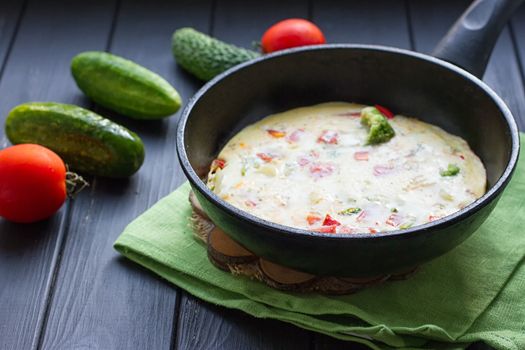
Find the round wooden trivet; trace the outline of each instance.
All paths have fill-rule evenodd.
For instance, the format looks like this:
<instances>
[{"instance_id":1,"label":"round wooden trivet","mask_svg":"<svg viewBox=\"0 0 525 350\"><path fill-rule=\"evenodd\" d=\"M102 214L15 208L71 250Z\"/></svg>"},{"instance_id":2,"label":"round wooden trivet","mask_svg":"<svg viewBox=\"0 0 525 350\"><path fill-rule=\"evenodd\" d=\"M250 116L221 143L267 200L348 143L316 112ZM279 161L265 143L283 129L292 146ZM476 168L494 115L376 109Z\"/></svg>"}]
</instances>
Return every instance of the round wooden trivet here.
<instances>
[{"instance_id":1,"label":"round wooden trivet","mask_svg":"<svg viewBox=\"0 0 525 350\"><path fill-rule=\"evenodd\" d=\"M377 285L386 281L396 281L408 278L416 272L417 268L402 272L369 278L354 278L317 276L279 265L257 256L232 239L214 224L206 215L192 191L191 190L189 198L193 211L191 219L195 236L206 244L208 257L212 264L220 269L236 275L244 276L261 281L272 287L280 290L302 292L317 292L325 294L350 294L371 286Z\"/></svg>"}]
</instances>

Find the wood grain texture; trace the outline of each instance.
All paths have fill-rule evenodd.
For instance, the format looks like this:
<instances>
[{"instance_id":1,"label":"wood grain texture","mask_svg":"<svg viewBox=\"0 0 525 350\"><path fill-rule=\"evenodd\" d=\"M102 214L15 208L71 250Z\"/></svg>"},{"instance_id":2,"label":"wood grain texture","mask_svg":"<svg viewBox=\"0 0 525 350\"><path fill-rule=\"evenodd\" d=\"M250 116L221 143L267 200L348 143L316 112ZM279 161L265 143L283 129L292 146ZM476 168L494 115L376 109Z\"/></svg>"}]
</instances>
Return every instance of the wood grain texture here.
<instances>
[{"instance_id":1,"label":"wood grain texture","mask_svg":"<svg viewBox=\"0 0 525 350\"><path fill-rule=\"evenodd\" d=\"M371 44L384 45L411 49L410 37L405 2L400 0L360 1L353 1L345 2L334 0L325 1L321 0L314 0L312 15L312 20L324 30L328 42ZM315 350L344 349L360 350L368 349L368 347L358 343L339 340L322 334L315 334Z\"/></svg>"},{"instance_id":2,"label":"wood grain texture","mask_svg":"<svg viewBox=\"0 0 525 350\"><path fill-rule=\"evenodd\" d=\"M330 42L350 42L380 44L410 48L411 38L403 0L364 2L360 1L312 0L249 2L238 0L122 0L111 37L116 0L78 2L71 0L28 0L23 17L19 17L23 1L0 1L0 68L6 63L0 79L0 124L14 105L31 100L51 100L88 106L138 132L146 144L146 163L139 173L127 181L92 179L92 186L51 219L34 225L16 225L0 220L0 349L66 349L89 348L112 349L366 349L360 345L305 331L278 321L256 319L238 311L217 307L189 296L140 267L117 255L111 245L125 225L184 181L175 153L175 128L179 113L166 121L140 122L123 118L91 104L77 89L69 74L69 60L82 50L102 50L108 47L115 53L134 60L159 73L175 86L185 102L202 84L176 66L170 52L169 44L172 30L184 26L193 26L204 31L211 30L217 37L249 48L272 23L287 17L310 17L324 30ZM514 47L521 57L521 67L525 66L525 7L514 17L512 31L506 30L499 41L485 79L507 102L524 130L525 99L519 62ZM428 53L470 1L407 0L416 49ZM0 133L0 148L9 145L1 128ZM470 349L489 349L485 345L477 344Z\"/></svg>"},{"instance_id":3,"label":"wood grain texture","mask_svg":"<svg viewBox=\"0 0 525 350\"><path fill-rule=\"evenodd\" d=\"M513 41L515 45L517 50L518 58L520 65L520 71L523 81L525 81L525 5L522 5L517 11L513 18L511 22Z\"/></svg>"},{"instance_id":4,"label":"wood grain texture","mask_svg":"<svg viewBox=\"0 0 525 350\"><path fill-rule=\"evenodd\" d=\"M257 319L241 312L212 305L192 297L183 297L179 322L181 329L178 335L176 348L182 350L208 350L215 349L242 350L247 349L254 350L259 349L263 350L272 349L308 349L312 335L308 332L276 320L262 319Z\"/></svg>"},{"instance_id":5,"label":"wood grain texture","mask_svg":"<svg viewBox=\"0 0 525 350\"><path fill-rule=\"evenodd\" d=\"M133 121L96 107L99 112L137 132L144 142L146 149L146 160L140 171L128 180L94 179L90 190L81 194L75 202L71 215L70 231L67 239L53 297L42 348L53 349L95 348L100 349L170 349L173 334L178 291L175 287L123 258L112 248L112 244L128 223L178 186L184 180L176 158L175 147L175 131L179 113L167 119L159 121ZM210 2L196 1L167 1L137 0L122 2L109 49L114 53L135 61L160 74L176 87L185 102L199 85L176 67L170 51L171 34L176 27L193 26L206 30L210 16Z\"/></svg>"},{"instance_id":6,"label":"wood grain texture","mask_svg":"<svg viewBox=\"0 0 525 350\"><path fill-rule=\"evenodd\" d=\"M519 67L508 27L507 27L502 33L495 47L483 80L506 102L513 114L521 131L525 129L525 107L524 90ZM447 1L434 0L422 2L415 0L410 0L410 6L415 46L416 50L427 53L431 51L448 29L468 6L471 2L467 0Z\"/></svg>"},{"instance_id":7,"label":"wood grain texture","mask_svg":"<svg viewBox=\"0 0 525 350\"><path fill-rule=\"evenodd\" d=\"M222 0L216 0L215 12L213 18L212 35L218 38L243 47L253 49L253 43L260 41L263 34L270 26L281 20L288 18L307 18L309 13L309 5L307 0L294 0L278 1L274 0L262 1Z\"/></svg>"},{"instance_id":8,"label":"wood grain texture","mask_svg":"<svg viewBox=\"0 0 525 350\"><path fill-rule=\"evenodd\" d=\"M213 306L197 300L184 292L181 303L177 337L177 348L184 349L300 349L307 349L311 338L310 333L296 327L277 321L256 319L241 312ZM290 17L300 17L304 18L308 16L308 2L302 0L282 1L248 2L239 0L218 0L216 4L213 26L213 35L223 40L250 49L253 41L258 41L264 32L269 26L282 19Z\"/></svg>"},{"instance_id":9,"label":"wood grain texture","mask_svg":"<svg viewBox=\"0 0 525 350\"><path fill-rule=\"evenodd\" d=\"M16 32L24 12L25 3L26 1L5 1L0 3L0 75L3 71L4 66L7 57L16 37Z\"/></svg>"},{"instance_id":10,"label":"wood grain texture","mask_svg":"<svg viewBox=\"0 0 525 350\"><path fill-rule=\"evenodd\" d=\"M82 48L98 49L105 45L111 19L112 4L107 1L93 1L81 3L72 6L54 1L34 1L28 4L11 50L0 85L0 122L2 126L9 110L17 104L29 101L58 101L68 103L82 103L69 73L69 62L73 55ZM46 221L32 225L17 225L8 223L0 219L0 299L0 349L28 349L35 348L39 339L41 326L45 319L45 312L49 296L53 286L55 268L59 260L59 251L68 227L67 205L57 215ZM9 145L1 129L1 147ZM5 16L17 18L16 12L6 12ZM8 22L4 22L6 31L12 32L13 28L7 28ZM12 2L2 2L0 6L6 10L5 5ZM4 36L5 41L9 43L9 38ZM3 42L0 47L6 48ZM12 18L9 22L13 26Z\"/></svg>"},{"instance_id":11,"label":"wood grain texture","mask_svg":"<svg viewBox=\"0 0 525 350\"><path fill-rule=\"evenodd\" d=\"M405 8L403 0L348 1L328 0L313 0L312 18L314 22L320 26L327 38L327 42L334 43L353 43L383 45L405 48L410 48L410 40Z\"/></svg>"}]
</instances>

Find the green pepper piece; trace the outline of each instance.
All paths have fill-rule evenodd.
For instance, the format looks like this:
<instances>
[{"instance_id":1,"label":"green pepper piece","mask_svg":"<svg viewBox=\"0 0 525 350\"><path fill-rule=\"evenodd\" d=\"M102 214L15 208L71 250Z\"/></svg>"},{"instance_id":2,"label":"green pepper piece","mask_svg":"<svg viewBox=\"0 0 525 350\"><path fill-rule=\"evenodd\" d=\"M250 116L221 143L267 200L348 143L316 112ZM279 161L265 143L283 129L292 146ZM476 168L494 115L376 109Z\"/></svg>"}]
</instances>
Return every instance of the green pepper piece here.
<instances>
[{"instance_id":1,"label":"green pepper piece","mask_svg":"<svg viewBox=\"0 0 525 350\"><path fill-rule=\"evenodd\" d=\"M348 208L344 210L338 212L339 215L351 215L359 213L362 210L359 208L351 207L353 208Z\"/></svg>"}]
</instances>

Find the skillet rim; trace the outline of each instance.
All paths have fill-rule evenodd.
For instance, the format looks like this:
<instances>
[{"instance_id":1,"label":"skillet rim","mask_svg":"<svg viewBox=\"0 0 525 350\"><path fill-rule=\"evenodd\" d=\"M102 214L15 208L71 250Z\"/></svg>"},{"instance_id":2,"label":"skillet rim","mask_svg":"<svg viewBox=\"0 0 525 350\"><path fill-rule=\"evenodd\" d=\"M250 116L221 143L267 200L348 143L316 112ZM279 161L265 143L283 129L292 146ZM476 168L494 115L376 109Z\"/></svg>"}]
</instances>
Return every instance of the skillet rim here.
<instances>
[{"instance_id":1,"label":"skillet rim","mask_svg":"<svg viewBox=\"0 0 525 350\"><path fill-rule=\"evenodd\" d=\"M311 239L340 241L351 239L367 240L386 239L395 239L400 236L409 235L409 237L421 235L435 229L439 230L459 222L473 215L498 197L508 184L516 167L520 149L519 131L515 120L510 110L502 99L483 81L467 71L453 64L429 55L399 48L379 45L357 44L324 44L322 45L308 46L288 49L268 54L237 65L218 75L204 85L190 98L181 115L177 126L176 139L176 146L178 158L184 173L189 182L209 201L227 213L250 224L265 229L269 235L286 235L290 238L298 239L305 236ZM449 215L434 221L406 229L380 232L374 234L366 233L347 234L343 233L326 235L326 233L315 232L283 225L263 219L237 208L221 199L210 190L194 171L187 156L184 134L189 117L193 108L206 93L225 78L245 68L267 60L271 60L281 56L285 56L308 51L327 50L339 50L342 49L354 49L385 52L404 55L438 65L453 72L475 84L496 103L506 122L508 134L511 138L511 152L509 160L502 175L485 194L464 208Z\"/></svg>"}]
</instances>

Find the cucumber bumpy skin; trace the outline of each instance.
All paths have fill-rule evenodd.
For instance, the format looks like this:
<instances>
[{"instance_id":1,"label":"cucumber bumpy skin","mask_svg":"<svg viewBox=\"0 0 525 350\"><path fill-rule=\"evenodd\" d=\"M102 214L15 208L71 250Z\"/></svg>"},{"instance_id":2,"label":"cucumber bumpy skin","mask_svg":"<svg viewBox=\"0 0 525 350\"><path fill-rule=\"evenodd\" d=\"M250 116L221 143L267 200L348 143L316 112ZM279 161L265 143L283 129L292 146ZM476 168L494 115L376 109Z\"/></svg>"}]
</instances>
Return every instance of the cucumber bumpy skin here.
<instances>
[{"instance_id":1,"label":"cucumber bumpy skin","mask_svg":"<svg viewBox=\"0 0 525 350\"><path fill-rule=\"evenodd\" d=\"M98 104L126 116L137 119L160 119L174 114L181 107L181 99L177 91L165 80L155 73L131 61L108 53L96 51L92 51L79 54L72 59L71 72L79 88L89 97Z\"/></svg>"},{"instance_id":2,"label":"cucumber bumpy skin","mask_svg":"<svg viewBox=\"0 0 525 350\"><path fill-rule=\"evenodd\" d=\"M99 176L115 178L129 177L141 167L145 155L143 142L136 134L121 126L93 112L77 106L50 102L34 102L20 105L11 110L7 118L5 128L7 137L13 144L30 143L42 145L56 152L73 170L83 173Z\"/></svg>"},{"instance_id":3,"label":"cucumber bumpy skin","mask_svg":"<svg viewBox=\"0 0 525 350\"><path fill-rule=\"evenodd\" d=\"M172 39L172 52L178 64L186 70L202 80L207 81L226 70L236 65L260 56L258 52L241 48L228 44L197 31L191 28L181 28L174 32Z\"/></svg>"}]
</instances>

